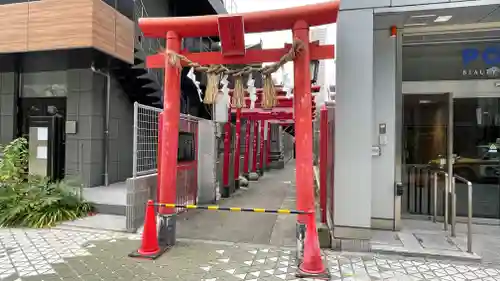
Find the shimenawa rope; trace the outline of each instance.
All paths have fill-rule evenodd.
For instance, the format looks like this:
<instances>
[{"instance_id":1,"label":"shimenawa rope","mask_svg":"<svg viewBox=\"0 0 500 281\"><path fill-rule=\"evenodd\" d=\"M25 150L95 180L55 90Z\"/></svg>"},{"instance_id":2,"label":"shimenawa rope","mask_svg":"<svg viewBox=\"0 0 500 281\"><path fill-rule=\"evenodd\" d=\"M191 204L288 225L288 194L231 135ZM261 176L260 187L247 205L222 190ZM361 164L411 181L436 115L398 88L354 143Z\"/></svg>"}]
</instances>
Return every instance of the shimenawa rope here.
<instances>
[{"instance_id":1,"label":"shimenawa rope","mask_svg":"<svg viewBox=\"0 0 500 281\"><path fill-rule=\"evenodd\" d=\"M186 57L178 53L167 50L168 63L172 66L182 68L183 65L187 67L192 67L195 71L207 73L207 85L203 102L206 104L211 104L215 103L217 94L219 91L220 78L222 74L232 75L235 79L235 85L233 95L232 105L237 108L245 107L245 103L244 98L245 92L243 83L244 77L253 72L260 72L263 77L263 93L261 103L261 107L265 109L270 109L277 105L276 93L273 80L271 75L288 62L294 60L304 47L304 44L301 40L295 39L290 49L278 62L258 68L247 66L242 69L229 69L222 65L217 65L203 66L196 62L191 61Z\"/></svg>"}]
</instances>

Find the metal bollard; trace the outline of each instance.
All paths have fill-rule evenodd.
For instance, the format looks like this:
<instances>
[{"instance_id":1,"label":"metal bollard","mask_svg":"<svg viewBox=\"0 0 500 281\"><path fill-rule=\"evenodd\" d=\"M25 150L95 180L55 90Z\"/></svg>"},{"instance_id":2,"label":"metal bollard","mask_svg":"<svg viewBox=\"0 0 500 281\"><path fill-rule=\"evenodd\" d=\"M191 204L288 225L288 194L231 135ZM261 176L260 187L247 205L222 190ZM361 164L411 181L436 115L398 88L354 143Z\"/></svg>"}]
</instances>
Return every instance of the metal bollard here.
<instances>
[{"instance_id":1,"label":"metal bollard","mask_svg":"<svg viewBox=\"0 0 500 281\"><path fill-rule=\"evenodd\" d=\"M452 176L451 179L451 201L452 199L451 206L451 235L452 237L456 237L456 181L455 177Z\"/></svg>"},{"instance_id":2,"label":"metal bollard","mask_svg":"<svg viewBox=\"0 0 500 281\"><path fill-rule=\"evenodd\" d=\"M435 172L433 174L433 222L436 223L437 219L437 199L438 191L437 193L438 178L438 174L439 173Z\"/></svg>"},{"instance_id":3,"label":"metal bollard","mask_svg":"<svg viewBox=\"0 0 500 281\"><path fill-rule=\"evenodd\" d=\"M467 182L468 188L468 211L467 230L467 252L472 254L472 209L473 211L472 204L472 196L473 192L472 188L472 184L471 182Z\"/></svg>"},{"instance_id":4,"label":"metal bollard","mask_svg":"<svg viewBox=\"0 0 500 281\"><path fill-rule=\"evenodd\" d=\"M410 167L409 172L410 170L409 177L409 185L407 199L408 197L408 210L410 213L414 211L413 208L413 201L416 199L412 197L412 192L414 192L415 188L415 178L414 167Z\"/></svg>"},{"instance_id":5,"label":"metal bollard","mask_svg":"<svg viewBox=\"0 0 500 281\"><path fill-rule=\"evenodd\" d=\"M449 208L448 210L449 202L449 175L446 173L444 173L445 177L445 183L444 202L444 230L446 231L448 230L449 216Z\"/></svg>"}]
</instances>

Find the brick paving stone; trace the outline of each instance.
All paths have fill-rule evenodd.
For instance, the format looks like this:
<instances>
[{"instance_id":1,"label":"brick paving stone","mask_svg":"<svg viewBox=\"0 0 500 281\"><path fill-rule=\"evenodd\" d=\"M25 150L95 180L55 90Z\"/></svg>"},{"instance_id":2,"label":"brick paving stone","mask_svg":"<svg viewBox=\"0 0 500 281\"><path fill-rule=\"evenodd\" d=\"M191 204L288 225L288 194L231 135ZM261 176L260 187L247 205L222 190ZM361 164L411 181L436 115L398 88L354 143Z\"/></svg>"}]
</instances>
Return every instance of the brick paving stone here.
<instances>
[{"instance_id":1,"label":"brick paving stone","mask_svg":"<svg viewBox=\"0 0 500 281\"><path fill-rule=\"evenodd\" d=\"M2 257L0 265L1 281L38 281L73 280L80 281L107 280L158 281L162 280L175 281L265 281L298 280L295 276L297 268L294 249L289 248L237 243L229 244L188 240L180 240L174 248L155 261L128 258L128 254L136 249L140 242L137 235L83 232L56 230L14 230L0 229L0 252ZM500 280L500 272L498 268L486 265L396 256L385 256L369 254L350 254L326 251L325 258L333 280ZM65 256L55 259L45 253L54 253ZM54 262L48 262L51 257Z\"/></svg>"},{"instance_id":2,"label":"brick paving stone","mask_svg":"<svg viewBox=\"0 0 500 281\"><path fill-rule=\"evenodd\" d=\"M300 280L295 277L297 266L294 249L285 246L293 246L295 232L288 224L294 224L294 220L277 220L277 215L261 214L241 214L219 213L211 212L190 221L181 221L180 236L197 239L203 238L222 241L179 239L176 246L155 261L128 258L128 254L137 249L140 243L140 235L94 231L51 229L0 229L0 281L53 281L57 280L86 281L100 280L113 281L117 280L138 281L262 281ZM341 280L345 281L364 280L500 280L500 263L496 262L498 254L494 249L500 249L500 240L494 235L489 235L489 240L479 240L486 244L485 249L491 249L491 254L484 264L396 256L344 253L325 251L325 261L332 276L331 280ZM234 206L275 208L281 206L291 206L289 201L283 202L284 198L289 198L294 185L287 183L293 175L293 168L284 170L261 180L264 188L251 187L246 195L236 195L236 201L227 201L223 204ZM278 225L278 231L271 235L273 225ZM211 225L213 229L206 233L204 227ZM267 200L259 200L263 195ZM248 243L272 244L259 245Z\"/></svg>"}]
</instances>

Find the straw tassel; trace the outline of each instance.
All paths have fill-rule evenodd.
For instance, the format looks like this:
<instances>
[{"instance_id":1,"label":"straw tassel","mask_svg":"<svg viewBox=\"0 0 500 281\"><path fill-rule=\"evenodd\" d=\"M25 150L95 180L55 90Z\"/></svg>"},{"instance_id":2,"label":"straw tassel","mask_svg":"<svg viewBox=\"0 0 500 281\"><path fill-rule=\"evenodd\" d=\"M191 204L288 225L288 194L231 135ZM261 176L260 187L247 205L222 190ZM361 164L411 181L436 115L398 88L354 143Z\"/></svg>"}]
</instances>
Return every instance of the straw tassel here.
<instances>
[{"instance_id":1,"label":"straw tassel","mask_svg":"<svg viewBox=\"0 0 500 281\"><path fill-rule=\"evenodd\" d=\"M211 65L207 71L207 83L204 100L202 101L206 104L214 104L216 100L217 94L219 91L220 74L222 66L218 65Z\"/></svg>"},{"instance_id":2,"label":"straw tassel","mask_svg":"<svg viewBox=\"0 0 500 281\"><path fill-rule=\"evenodd\" d=\"M274 82L272 79L271 73L264 73L263 76L263 92L262 96L261 107L264 109L271 109L276 106L277 100Z\"/></svg>"},{"instance_id":3,"label":"straw tassel","mask_svg":"<svg viewBox=\"0 0 500 281\"><path fill-rule=\"evenodd\" d=\"M243 75L235 75L234 78L234 82L235 84L233 92L232 101L232 106L236 108L242 108L246 105L245 104L244 98L245 92L243 81Z\"/></svg>"}]
</instances>

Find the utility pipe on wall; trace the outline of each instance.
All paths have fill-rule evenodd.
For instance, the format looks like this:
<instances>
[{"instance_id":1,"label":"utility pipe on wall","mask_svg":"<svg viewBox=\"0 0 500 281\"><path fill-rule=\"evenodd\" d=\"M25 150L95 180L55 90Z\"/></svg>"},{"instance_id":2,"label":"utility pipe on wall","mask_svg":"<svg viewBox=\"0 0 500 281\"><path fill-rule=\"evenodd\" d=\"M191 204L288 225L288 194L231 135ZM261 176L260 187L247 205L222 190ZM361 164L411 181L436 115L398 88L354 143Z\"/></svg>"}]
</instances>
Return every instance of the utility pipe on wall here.
<instances>
[{"instance_id":1,"label":"utility pipe on wall","mask_svg":"<svg viewBox=\"0 0 500 281\"><path fill-rule=\"evenodd\" d=\"M104 185L109 186L109 145L110 137L109 139L110 116L110 106L111 84L111 78L109 72L109 70L105 72L95 68L95 67L92 63L91 70L95 73L100 74L106 78L106 86L105 109L104 132L104 142L103 146L104 162Z\"/></svg>"}]
</instances>

